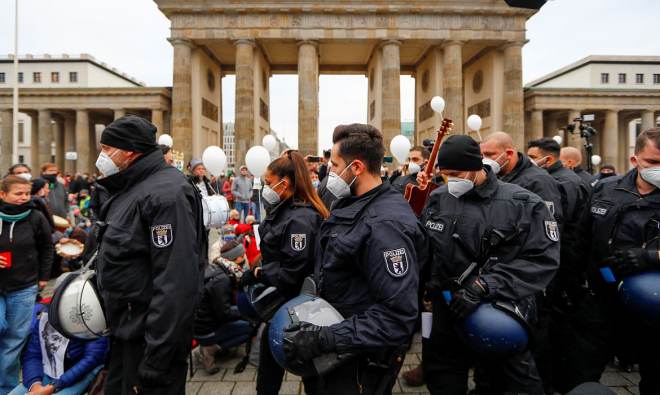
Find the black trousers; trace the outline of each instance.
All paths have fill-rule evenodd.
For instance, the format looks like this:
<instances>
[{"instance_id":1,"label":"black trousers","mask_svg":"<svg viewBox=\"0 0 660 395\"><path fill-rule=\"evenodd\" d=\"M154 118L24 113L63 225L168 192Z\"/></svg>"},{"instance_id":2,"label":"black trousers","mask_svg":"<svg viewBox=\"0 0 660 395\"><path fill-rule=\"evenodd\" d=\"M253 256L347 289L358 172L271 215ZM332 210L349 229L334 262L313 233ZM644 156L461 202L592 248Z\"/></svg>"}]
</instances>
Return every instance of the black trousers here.
<instances>
[{"instance_id":1,"label":"black trousers","mask_svg":"<svg viewBox=\"0 0 660 395\"><path fill-rule=\"evenodd\" d=\"M387 395L391 394L403 361L403 356L396 361L385 367L385 361L380 361L384 364L375 364L366 357L359 357L348 362L324 376L318 378L315 395L333 395L337 394L348 395Z\"/></svg>"},{"instance_id":2,"label":"black trousers","mask_svg":"<svg viewBox=\"0 0 660 395\"><path fill-rule=\"evenodd\" d=\"M138 368L145 352L145 344L142 339L127 341L114 338L111 344L111 352L109 368L104 390L106 394L127 395L143 394L148 395L155 394L174 395L185 395L185 388L187 369L187 357L190 352L186 352L185 347L172 358L166 377L160 386L154 387L146 387L141 384L138 375Z\"/></svg>"},{"instance_id":3,"label":"black trousers","mask_svg":"<svg viewBox=\"0 0 660 395\"><path fill-rule=\"evenodd\" d=\"M660 330L650 326L626 310L616 294L610 294L598 296L591 294L586 295L579 304L572 320L563 322L562 326L553 330L566 341L565 349L569 351L564 354L558 366L562 366L562 371L555 373L555 377L563 377L562 388L556 388L561 391L572 388L584 382L598 382L606 366L618 351L625 350L632 360L639 364L641 380L639 385L640 395L656 395L660 393Z\"/></svg>"},{"instance_id":4,"label":"black trousers","mask_svg":"<svg viewBox=\"0 0 660 395\"><path fill-rule=\"evenodd\" d=\"M268 333L270 325L268 323L264 328L260 342L259 363L257 371L257 395L278 395L284 378L285 371L277 362L272 355L269 340ZM315 395L314 389L316 385L315 378L310 378L302 377L306 395Z\"/></svg>"},{"instance_id":5,"label":"black trousers","mask_svg":"<svg viewBox=\"0 0 660 395\"><path fill-rule=\"evenodd\" d=\"M515 355L490 357L473 354L462 340L456 328L455 321L445 302L436 298L433 303L433 325L430 338L423 341L422 350L422 363L428 388L431 394L448 395L465 395L467 391L468 373L470 368L475 364L479 365L483 376L489 384L488 392L480 395L520 394L537 395L543 395L543 387L530 350Z\"/></svg>"}]
</instances>

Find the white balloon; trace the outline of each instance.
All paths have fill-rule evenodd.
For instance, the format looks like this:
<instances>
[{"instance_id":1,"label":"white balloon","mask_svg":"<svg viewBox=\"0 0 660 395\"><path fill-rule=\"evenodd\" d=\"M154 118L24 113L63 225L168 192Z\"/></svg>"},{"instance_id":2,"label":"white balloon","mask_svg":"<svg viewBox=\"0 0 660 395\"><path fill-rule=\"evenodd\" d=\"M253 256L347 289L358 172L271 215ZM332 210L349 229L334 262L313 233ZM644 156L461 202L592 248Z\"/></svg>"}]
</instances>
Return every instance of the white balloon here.
<instances>
[{"instance_id":1,"label":"white balloon","mask_svg":"<svg viewBox=\"0 0 660 395\"><path fill-rule=\"evenodd\" d=\"M202 160L205 167L213 176L218 176L222 175L225 169L227 162L227 158L224 152L221 147L215 146L208 146L204 151L202 155Z\"/></svg>"},{"instance_id":2,"label":"white balloon","mask_svg":"<svg viewBox=\"0 0 660 395\"><path fill-rule=\"evenodd\" d=\"M411 143L409 139L402 135L396 135L392 140L390 144L390 150L392 154L397 160L398 162L403 163L408 158L410 149L411 147Z\"/></svg>"},{"instance_id":3,"label":"white balloon","mask_svg":"<svg viewBox=\"0 0 660 395\"><path fill-rule=\"evenodd\" d=\"M267 150L272 152L276 150L277 146L277 139L272 135L268 134L264 136L262 140L262 144Z\"/></svg>"},{"instance_id":4,"label":"white balloon","mask_svg":"<svg viewBox=\"0 0 660 395\"><path fill-rule=\"evenodd\" d=\"M268 166L271 161L270 155L268 151L265 147L261 146L252 146L247 152L245 158L245 162L247 167L251 174L257 177L261 177L265 172Z\"/></svg>"},{"instance_id":5,"label":"white balloon","mask_svg":"<svg viewBox=\"0 0 660 395\"><path fill-rule=\"evenodd\" d=\"M481 128L482 124L482 120L480 116L475 114L471 114L467 119L467 124L469 129L473 131L479 131Z\"/></svg>"},{"instance_id":6,"label":"white balloon","mask_svg":"<svg viewBox=\"0 0 660 395\"><path fill-rule=\"evenodd\" d=\"M596 166L601 165L599 164L603 161L602 160L601 156L597 155L593 155L591 159L593 165Z\"/></svg>"},{"instance_id":7,"label":"white balloon","mask_svg":"<svg viewBox=\"0 0 660 395\"><path fill-rule=\"evenodd\" d=\"M159 137L158 142L158 144L167 146L171 148L173 145L173 141L172 137L168 134L163 134Z\"/></svg>"},{"instance_id":8,"label":"white balloon","mask_svg":"<svg viewBox=\"0 0 660 395\"><path fill-rule=\"evenodd\" d=\"M562 144L563 140L562 136L558 135L557 135L553 137L553 140L557 142L560 146Z\"/></svg>"},{"instance_id":9,"label":"white balloon","mask_svg":"<svg viewBox=\"0 0 660 395\"><path fill-rule=\"evenodd\" d=\"M445 101L442 97L438 96L434 96L436 97L433 97L430 104L433 110L437 113L441 113L444 111L445 105Z\"/></svg>"}]
</instances>

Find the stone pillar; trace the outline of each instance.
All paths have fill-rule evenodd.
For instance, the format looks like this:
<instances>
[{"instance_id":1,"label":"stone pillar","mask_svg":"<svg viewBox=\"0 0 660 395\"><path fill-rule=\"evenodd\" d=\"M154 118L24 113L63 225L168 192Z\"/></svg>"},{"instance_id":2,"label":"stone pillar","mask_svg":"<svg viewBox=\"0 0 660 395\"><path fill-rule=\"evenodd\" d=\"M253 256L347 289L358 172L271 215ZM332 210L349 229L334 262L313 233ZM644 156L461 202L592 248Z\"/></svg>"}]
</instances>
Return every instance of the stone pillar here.
<instances>
[{"instance_id":1,"label":"stone pillar","mask_svg":"<svg viewBox=\"0 0 660 395\"><path fill-rule=\"evenodd\" d=\"M308 154L317 155L318 148L319 97L318 99L319 87L319 64L318 43L314 41L307 40L298 42L298 109L299 113L298 118L298 147L300 152L304 155Z\"/></svg>"},{"instance_id":2,"label":"stone pillar","mask_svg":"<svg viewBox=\"0 0 660 395\"><path fill-rule=\"evenodd\" d=\"M36 112L29 113L31 120L30 143L31 156L30 160L32 168L35 174L40 174L40 169L41 163L39 163L39 136L38 117Z\"/></svg>"},{"instance_id":3,"label":"stone pillar","mask_svg":"<svg viewBox=\"0 0 660 395\"><path fill-rule=\"evenodd\" d=\"M524 101L522 77L522 52L523 42L512 42L503 47L504 63L503 69L504 79L503 113L504 117L503 125L504 130L512 136L515 145L520 149L524 143Z\"/></svg>"},{"instance_id":4,"label":"stone pillar","mask_svg":"<svg viewBox=\"0 0 660 395\"><path fill-rule=\"evenodd\" d=\"M644 131L655 127L656 126L656 122L655 111L651 110L645 110L642 112L641 121L642 119L641 126L641 131Z\"/></svg>"},{"instance_id":5,"label":"stone pillar","mask_svg":"<svg viewBox=\"0 0 660 395\"><path fill-rule=\"evenodd\" d=\"M114 118L112 119L116 120L126 115L126 110L124 109L115 109L113 110L114 114Z\"/></svg>"},{"instance_id":6,"label":"stone pillar","mask_svg":"<svg viewBox=\"0 0 660 395\"><path fill-rule=\"evenodd\" d=\"M159 109L152 109L151 116L151 121L157 129L157 135L161 135L164 131L163 126L163 110Z\"/></svg>"},{"instance_id":7,"label":"stone pillar","mask_svg":"<svg viewBox=\"0 0 660 395\"><path fill-rule=\"evenodd\" d=\"M92 142L90 140L90 123L88 110L76 110L75 129L75 140L77 156L75 171L79 173L90 172L95 170L89 168L90 154Z\"/></svg>"},{"instance_id":8,"label":"stone pillar","mask_svg":"<svg viewBox=\"0 0 660 395\"><path fill-rule=\"evenodd\" d=\"M1 121L0 138L0 168L3 173L12 165L13 143L13 112L11 108L0 112Z\"/></svg>"},{"instance_id":9,"label":"stone pillar","mask_svg":"<svg viewBox=\"0 0 660 395\"><path fill-rule=\"evenodd\" d=\"M170 39L174 49L172 104L171 122L172 126L171 134L176 146L176 150L184 154L184 164L192 158L192 90L191 51L194 45L190 40L182 39Z\"/></svg>"},{"instance_id":10,"label":"stone pillar","mask_svg":"<svg viewBox=\"0 0 660 395\"><path fill-rule=\"evenodd\" d=\"M531 126L530 133L528 137L528 141L536 140L544 137L544 133L543 112L542 110L533 110L531 114Z\"/></svg>"},{"instance_id":11,"label":"stone pillar","mask_svg":"<svg viewBox=\"0 0 660 395\"><path fill-rule=\"evenodd\" d=\"M443 98L445 99L446 105L443 116L453 120L454 126L453 130L458 133L465 133L464 124L464 99L462 59L462 47L463 43L459 41L451 41L443 46L444 51L443 56L444 93Z\"/></svg>"},{"instance_id":12,"label":"stone pillar","mask_svg":"<svg viewBox=\"0 0 660 395\"><path fill-rule=\"evenodd\" d=\"M580 131L576 129L573 134L566 131L566 145L574 147L580 150L584 149L584 144L583 140L580 135ZM581 116L581 110L571 110L568 114L567 125L572 124L574 119Z\"/></svg>"},{"instance_id":13,"label":"stone pillar","mask_svg":"<svg viewBox=\"0 0 660 395\"><path fill-rule=\"evenodd\" d=\"M382 45L382 104L381 131L383 135L385 147L388 147L392 139L397 135L401 134L400 81L400 48L401 42L394 40L387 40Z\"/></svg>"},{"instance_id":14,"label":"stone pillar","mask_svg":"<svg viewBox=\"0 0 660 395\"><path fill-rule=\"evenodd\" d=\"M236 167L243 165L246 152L252 144L255 132L254 128L255 122L255 110L254 57L254 50L257 44L252 40L246 40L243 39L235 41L236 53L236 62L235 71L236 75L235 90L235 118L234 141L234 155Z\"/></svg>"},{"instance_id":15,"label":"stone pillar","mask_svg":"<svg viewBox=\"0 0 660 395\"><path fill-rule=\"evenodd\" d=\"M52 161L52 148L53 136L51 120L52 120L50 110L45 109L38 111L38 120L39 138L38 142L39 152L38 160L40 165Z\"/></svg>"},{"instance_id":16,"label":"stone pillar","mask_svg":"<svg viewBox=\"0 0 660 395\"><path fill-rule=\"evenodd\" d=\"M72 117L68 116L64 118L64 146L65 152L76 152L76 141L75 137L76 119ZM64 168L65 172L73 174L76 170L75 161L65 159L65 166Z\"/></svg>"},{"instance_id":17,"label":"stone pillar","mask_svg":"<svg viewBox=\"0 0 660 395\"><path fill-rule=\"evenodd\" d=\"M605 121L603 133L603 143L602 147L603 157L603 164L612 164L616 166L618 164L619 146L620 143L619 138L619 132L618 111L612 110L607 110L605 113Z\"/></svg>"},{"instance_id":18,"label":"stone pillar","mask_svg":"<svg viewBox=\"0 0 660 395\"><path fill-rule=\"evenodd\" d=\"M64 131L63 119L56 119L55 122L55 139L54 137L56 147L55 154L56 159L55 163L56 163L61 172L64 172L65 166L65 147L64 138L65 140Z\"/></svg>"}]
</instances>

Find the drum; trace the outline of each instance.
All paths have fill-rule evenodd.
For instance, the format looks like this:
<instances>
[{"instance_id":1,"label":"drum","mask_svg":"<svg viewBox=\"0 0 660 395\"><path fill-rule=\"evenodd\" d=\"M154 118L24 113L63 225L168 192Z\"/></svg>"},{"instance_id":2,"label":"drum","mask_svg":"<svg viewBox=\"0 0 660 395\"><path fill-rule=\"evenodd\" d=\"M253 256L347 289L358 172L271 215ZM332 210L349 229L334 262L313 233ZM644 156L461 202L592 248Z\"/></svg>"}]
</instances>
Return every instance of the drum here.
<instances>
[{"instance_id":1,"label":"drum","mask_svg":"<svg viewBox=\"0 0 660 395\"><path fill-rule=\"evenodd\" d=\"M68 239L64 242L60 242L55 245L55 249L57 254L62 257L66 259L75 259L82 255L84 249L84 245L80 242L74 239Z\"/></svg>"},{"instance_id":2,"label":"drum","mask_svg":"<svg viewBox=\"0 0 660 395\"><path fill-rule=\"evenodd\" d=\"M59 216L55 215L53 215L53 221L56 229L59 231L63 232L70 227L70 224L68 220Z\"/></svg>"},{"instance_id":3,"label":"drum","mask_svg":"<svg viewBox=\"0 0 660 395\"><path fill-rule=\"evenodd\" d=\"M204 224L207 229L214 228L221 228L228 220L230 208L228 203L225 197L221 195L213 195L202 198L203 212Z\"/></svg>"}]
</instances>

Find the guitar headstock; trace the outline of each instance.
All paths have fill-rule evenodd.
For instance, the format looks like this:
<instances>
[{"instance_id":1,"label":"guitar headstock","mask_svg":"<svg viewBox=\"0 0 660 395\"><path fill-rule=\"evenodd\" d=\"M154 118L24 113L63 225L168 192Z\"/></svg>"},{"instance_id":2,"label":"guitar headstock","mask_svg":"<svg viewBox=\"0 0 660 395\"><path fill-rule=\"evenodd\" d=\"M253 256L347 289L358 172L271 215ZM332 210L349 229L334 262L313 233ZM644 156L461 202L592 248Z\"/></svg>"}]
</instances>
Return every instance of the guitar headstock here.
<instances>
[{"instance_id":1,"label":"guitar headstock","mask_svg":"<svg viewBox=\"0 0 660 395\"><path fill-rule=\"evenodd\" d=\"M454 125L453 121L450 119L444 118L441 123L440 127L438 131L438 138L441 139L447 135L451 134L451 130L453 129Z\"/></svg>"}]
</instances>

